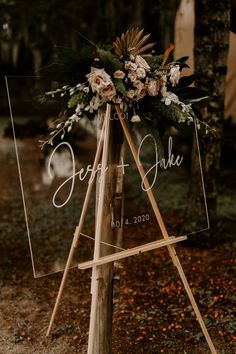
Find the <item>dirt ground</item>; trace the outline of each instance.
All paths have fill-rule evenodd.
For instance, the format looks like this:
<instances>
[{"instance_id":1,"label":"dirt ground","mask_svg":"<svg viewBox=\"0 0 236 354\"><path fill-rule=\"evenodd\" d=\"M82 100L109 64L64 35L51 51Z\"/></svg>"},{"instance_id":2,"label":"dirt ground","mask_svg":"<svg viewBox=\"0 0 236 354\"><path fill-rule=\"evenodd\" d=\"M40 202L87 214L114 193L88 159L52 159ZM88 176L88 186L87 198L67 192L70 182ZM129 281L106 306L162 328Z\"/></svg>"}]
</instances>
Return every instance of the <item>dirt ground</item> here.
<instances>
[{"instance_id":1,"label":"dirt ground","mask_svg":"<svg viewBox=\"0 0 236 354\"><path fill-rule=\"evenodd\" d=\"M50 338L45 337L48 324L59 286L62 274L59 273L37 279L33 278L29 249L13 144L1 136L1 167L0 180L1 190L0 211L1 215L0 226L0 354L43 354L86 353L87 345L90 308L90 270L83 271L76 269L71 270L52 334ZM166 249L162 248L155 251L145 253L122 261L116 271L113 325L113 354L135 353L206 354L209 350L193 312L177 272L173 266ZM215 241L210 248L191 247L187 243L176 246L178 254L212 339L219 354L235 354L236 329L235 306L235 228L236 224L235 211L235 173L230 166L226 166L220 177L222 184L219 202L219 222L216 230ZM150 226L141 225L143 237L148 240L154 228L151 222ZM132 246L136 232L131 228L127 238ZM173 219L173 215L169 215L170 224L181 222L181 210L177 221Z\"/></svg>"}]
</instances>

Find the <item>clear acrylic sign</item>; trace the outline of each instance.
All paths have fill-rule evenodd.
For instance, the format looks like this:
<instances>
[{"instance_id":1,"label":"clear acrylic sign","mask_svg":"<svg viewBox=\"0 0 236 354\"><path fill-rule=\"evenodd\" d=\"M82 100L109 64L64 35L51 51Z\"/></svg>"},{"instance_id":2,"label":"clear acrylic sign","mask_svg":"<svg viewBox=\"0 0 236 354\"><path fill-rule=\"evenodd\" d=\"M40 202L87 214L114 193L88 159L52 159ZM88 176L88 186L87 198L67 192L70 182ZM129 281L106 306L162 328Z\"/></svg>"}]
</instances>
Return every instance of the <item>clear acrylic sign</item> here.
<instances>
[{"instance_id":1,"label":"clear acrylic sign","mask_svg":"<svg viewBox=\"0 0 236 354\"><path fill-rule=\"evenodd\" d=\"M45 139L49 132L48 128L60 113L62 107L42 100L43 93L50 88L50 83L42 79L31 77L8 77L6 81L8 93L11 116L15 138L17 157L27 229L33 266L34 276L38 277L63 270L66 262L72 241L74 231L79 221L85 195L88 185L96 176L92 171L92 167L97 145L95 124L84 120L79 121L77 128L63 138L55 141L53 146L48 145L42 150L39 143L39 139ZM201 182L200 214L195 223L189 221L187 210L191 198L188 194L190 182L189 174L191 159L191 136L197 133L195 125L183 129L179 132L172 127L163 137L164 156L161 156L160 151L150 131L146 130L137 122L137 133L133 135L139 159L143 166L149 183L159 207L169 234L175 236L188 235L208 229L209 225L200 159L200 155L195 171L198 175ZM123 226L123 239L122 250L142 245L162 238L161 233L148 198L144 182L140 176L128 146L125 145L123 158L116 167L124 179L124 185L123 218L120 210L112 210L110 221L112 229L119 229ZM75 267L80 263L93 259L95 212L95 190L91 199L77 250L72 263ZM24 91L24 98L20 105L25 108L23 115L14 98L19 87ZM111 253L121 250L121 248L110 244ZM98 164L97 171L102 167ZM116 119L115 114L111 119ZM130 235L135 235L131 240Z\"/></svg>"}]
</instances>

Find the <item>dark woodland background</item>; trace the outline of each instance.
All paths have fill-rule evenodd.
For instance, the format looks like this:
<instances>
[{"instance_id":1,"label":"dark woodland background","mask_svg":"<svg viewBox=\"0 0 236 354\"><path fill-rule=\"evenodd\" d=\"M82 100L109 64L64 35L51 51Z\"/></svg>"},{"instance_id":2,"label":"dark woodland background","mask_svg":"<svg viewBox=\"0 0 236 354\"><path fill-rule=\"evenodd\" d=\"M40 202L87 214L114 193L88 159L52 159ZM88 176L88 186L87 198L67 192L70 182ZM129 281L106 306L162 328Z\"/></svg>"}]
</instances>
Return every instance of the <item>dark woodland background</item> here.
<instances>
[{"instance_id":1,"label":"dark woodland background","mask_svg":"<svg viewBox=\"0 0 236 354\"><path fill-rule=\"evenodd\" d=\"M71 47L78 52L86 42L83 36L94 43L110 45L115 38L131 27L145 28L145 33L151 33L151 41L156 42L155 51L162 54L171 42L175 43L174 30L176 12L181 0L86 0L0 0L0 111L1 145L0 158L1 168L0 179L1 191L0 210L1 214L0 229L0 287L0 353L49 354L86 353L90 304L89 290L91 273L72 273L62 309L58 317L57 328L52 339L45 339L44 331L48 323L61 278L61 274L32 282L31 264L26 233L13 143L3 130L9 122L9 111L4 76L38 76L42 67L57 61L57 46ZM236 33L236 0L195 0L195 41L194 56L195 70L201 74L196 86L209 90L212 95L207 105L201 109L202 118L214 130L214 134L199 135L205 184L211 229L197 236L180 246L180 257L204 315L204 319L219 353L232 354L236 331L233 304L235 289L233 278L235 270L235 234L236 128L235 121L224 113L225 84L230 31ZM143 257L129 259L115 276L119 279L117 309L114 305L113 354L128 353L172 353L206 354L208 350L198 325L193 319L188 300L179 279L171 269L169 257L162 248L159 253L152 254L148 253ZM196 147L194 138L190 136L192 143L191 162L189 168L189 190L188 219L193 222L201 217L199 210L199 180L195 172ZM28 87L15 87L14 105L19 113L18 120L28 115L27 106L22 105ZM170 223L181 225L181 212L179 219L170 214ZM142 230L145 238L151 232L145 226ZM132 239L136 233L128 235Z\"/></svg>"}]
</instances>

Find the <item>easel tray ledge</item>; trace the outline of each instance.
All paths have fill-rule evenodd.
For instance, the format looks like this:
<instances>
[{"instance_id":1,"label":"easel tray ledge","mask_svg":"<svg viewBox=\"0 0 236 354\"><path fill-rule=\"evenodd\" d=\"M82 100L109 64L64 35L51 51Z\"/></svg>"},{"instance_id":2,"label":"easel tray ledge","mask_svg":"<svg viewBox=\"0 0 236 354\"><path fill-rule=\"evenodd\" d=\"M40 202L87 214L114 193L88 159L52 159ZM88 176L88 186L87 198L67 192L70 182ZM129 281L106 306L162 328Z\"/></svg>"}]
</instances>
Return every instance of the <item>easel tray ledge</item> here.
<instances>
[{"instance_id":1,"label":"easel tray ledge","mask_svg":"<svg viewBox=\"0 0 236 354\"><path fill-rule=\"evenodd\" d=\"M92 267L101 265L123 259L131 256L136 255L152 250L166 246L172 244L183 241L187 239L186 235L177 237L173 236L170 236L168 240L165 239L159 240L145 244L146 245L139 246L116 253L106 256L102 257L95 261L93 260L85 262L78 264L78 268L81 269L87 269Z\"/></svg>"}]
</instances>

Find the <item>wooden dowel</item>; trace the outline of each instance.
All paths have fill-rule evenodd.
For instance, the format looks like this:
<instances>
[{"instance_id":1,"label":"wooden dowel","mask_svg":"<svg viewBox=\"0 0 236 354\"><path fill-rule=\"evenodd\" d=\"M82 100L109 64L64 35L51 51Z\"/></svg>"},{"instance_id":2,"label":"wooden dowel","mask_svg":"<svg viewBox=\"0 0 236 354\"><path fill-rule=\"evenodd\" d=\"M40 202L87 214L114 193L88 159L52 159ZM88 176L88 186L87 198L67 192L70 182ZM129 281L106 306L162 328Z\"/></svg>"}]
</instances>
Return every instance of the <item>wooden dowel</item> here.
<instances>
[{"instance_id":1,"label":"wooden dowel","mask_svg":"<svg viewBox=\"0 0 236 354\"><path fill-rule=\"evenodd\" d=\"M102 156L101 169L101 175L99 189L99 193L96 219L95 234L94 257L94 261L98 260L100 256L100 248L102 225L103 216L105 193L106 169L108 161L109 147L110 120L111 110L111 105L107 104L106 112L104 120L104 126L105 124L104 133L103 152ZM94 349L95 328L97 312L98 292L98 271L97 266L93 267L91 285L92 300L91 304L90 321L89 333L88 348L87 354L95 354Z\"/></svg>"},{"instance_id":2,"label":"wooden dowel","mask_svg":"<svg viewBox=\"0 0 236 354\"><path fill-rule=\"evenodd\" d=\"M143 167L139 159L138 155L137 150L125 121L121 113L120 107L116 105L116 110L121 124L127 141L131 151L137 167L147 193L150 202L158 223L162 233L164 239L168 239L169 237L168 232L165 225L158 206L147 178ZM172 253L169 247L171 246L167 246L170 255L174 264L175 264L175 258Z\"/></svg>"},{"instance_id":3,"label":"wooden dowel","mask_svg":"<svg viewBox=\"0 0 236 354\"><path fill-rule=\"evenodd\" d=\"M74 234L73 240L67 260L65 268L60 286L50 321L47 331L46 336L49 336L51 331L54 320L58 309L59 303L61 299L64 288L68 274L73 257L76 246L77 248L78 241L84 222L90 199L94 184L95 178L92 178L90 183L88 185L82 209L80 218L79 223ZM104 128L104 124L103 126L99 142L95 156L92 171L94 174L96 170L101 157L103 142Z\"/></svg>"},{"instance_id":4,"label":"wooden dowel","mask_svg":"<svg viewBox=\"0 0 236 354\"><path fill-rule=\"evenodd\" d=\"M177 255L176 256L177 269L178 271L181 279L194 311L200 326L207 342L210 350L212 354L217 354L217 352L212 341L208 331L206 327L201 314L198 307L193 294L186 277L181 264Z\"/></svg>"},{"instance_id":5,"label":"wooden dowel","mask_svg":"<svg viewBox=\"0 0 236 354\"><path fill-rule=\"evenodd\" d=\"M187 236L183 236L175 237L171 236L168 240L160 240L148 243L144 245L135 247L131 249L129 249L122 251L106 256L100 258L96 261L92 260L87 262L81 263L78 266L79 269L87 269L96 266L100 266L100 265L119 260L135 255L159 248L182 241L187 239Z\"/></svg>"}]
</instances>

